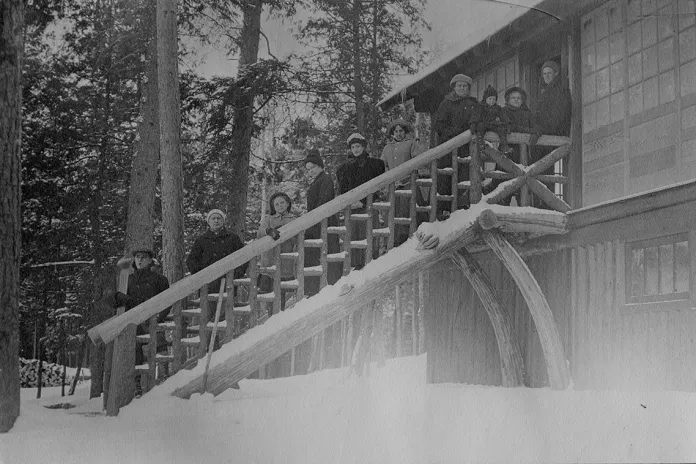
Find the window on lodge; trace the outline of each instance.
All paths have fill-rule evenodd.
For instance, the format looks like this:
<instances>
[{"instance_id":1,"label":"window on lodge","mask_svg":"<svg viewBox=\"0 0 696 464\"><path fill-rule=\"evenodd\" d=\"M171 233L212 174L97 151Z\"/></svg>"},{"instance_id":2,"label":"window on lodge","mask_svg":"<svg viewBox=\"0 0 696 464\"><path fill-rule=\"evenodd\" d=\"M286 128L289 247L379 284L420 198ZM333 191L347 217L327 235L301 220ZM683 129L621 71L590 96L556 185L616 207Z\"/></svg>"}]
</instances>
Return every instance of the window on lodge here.
<instances>
[{"instance_id":1,"label":"window on lodge","mask_svg":"<svg viewBox=\"0 0 696 464\"><path fill-rule=\"evenodd\" d=\"M626 262L626 304L635 304L690 299L690 258L688 234L679 234L631 243L627 243Z\"/></svg>"}]
</instances>

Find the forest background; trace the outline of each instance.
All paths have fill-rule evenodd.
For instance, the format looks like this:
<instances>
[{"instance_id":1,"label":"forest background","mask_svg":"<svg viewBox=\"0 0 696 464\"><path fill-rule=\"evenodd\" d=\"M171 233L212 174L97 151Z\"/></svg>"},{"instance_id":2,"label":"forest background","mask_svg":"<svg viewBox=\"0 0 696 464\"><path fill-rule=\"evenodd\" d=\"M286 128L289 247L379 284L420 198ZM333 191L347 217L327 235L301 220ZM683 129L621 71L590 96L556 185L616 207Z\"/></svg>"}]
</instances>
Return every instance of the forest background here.
<instances>
[{"instance_id":1,"label":"forest background","mask_svg":"<svg viewBox=\"0 0 696 464\"><path fill-rule=\"evenodd\" d=\"M483 1L369 0L162 0L179 11L174 48L177 52L179 114L161 114L163 94L157 68L163 38L158 30L154 2L146 0L41 0L26 3L24 35L21 174L22 245L19 304L19 357L37 359L41 351L47 360L75 365L85 358L89 345L84 331L109 316L111 309L95 305L114 276L114 263L134 245L150 239L171 282L183 277L183 254L206 227L203 217L211 207L227 211L228 225L246 240L253 239L270 193L281 190L291 195L295 214L303 214L308 180L302 161L307 148L319 148L331 174L348 155L344 140L353 132L360 131L370 140L369 150L378 157L386 141L384 127L398 116L417 124L424 149L429 139L427 118L418 118L407 103L383 113L375 106L395 85L434 61L460 40L480 18L467 12L480 12ZM181 172L174 176L158 134L166 122L179 128ZM167 193L173 184L182 196L178 199ZM171 226L172 202L180 211ZM162 216L168 206L170 220ZM93 365L99 356L89 356Z\"/></svg>"}]
</instances>

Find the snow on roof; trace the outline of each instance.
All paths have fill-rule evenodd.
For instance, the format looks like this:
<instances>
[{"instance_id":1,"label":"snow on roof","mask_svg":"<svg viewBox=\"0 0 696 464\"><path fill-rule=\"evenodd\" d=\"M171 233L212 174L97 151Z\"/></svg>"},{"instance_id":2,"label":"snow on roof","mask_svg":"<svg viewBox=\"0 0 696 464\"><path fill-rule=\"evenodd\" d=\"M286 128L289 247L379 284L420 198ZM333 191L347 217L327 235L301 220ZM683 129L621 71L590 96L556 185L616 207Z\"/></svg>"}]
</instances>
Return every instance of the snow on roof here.
<instances>
[{"instance_id":1,"label":"snow on roof","mask_svg":"<svg viewBox=\"0 0 696 464\"><path fill-rule=\"evenodd\" d=\"M542 0L518 0L514 3L500 2L493 0L481 1L482 6L477 6L472 16L474 20L464 26L467 31L454 45L445 50L444 54L420 72L407 78L381 100L377 103L378 107L407 89L414 84L434 73L439 69L478 44L488 39L494 34L516 19L528 12L530 8L541 4Z\"/></svg>"}]
</instances>

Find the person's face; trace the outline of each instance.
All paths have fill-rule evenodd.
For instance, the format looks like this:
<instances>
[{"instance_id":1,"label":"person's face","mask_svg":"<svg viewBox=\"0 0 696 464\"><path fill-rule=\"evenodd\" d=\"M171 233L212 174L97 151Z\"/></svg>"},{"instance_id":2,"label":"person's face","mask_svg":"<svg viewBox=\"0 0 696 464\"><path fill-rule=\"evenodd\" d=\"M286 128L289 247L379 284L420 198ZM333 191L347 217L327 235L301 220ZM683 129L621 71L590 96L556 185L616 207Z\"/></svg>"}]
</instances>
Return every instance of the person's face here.
<instances>
[{"instance_id":1,"label":"person's face","mask_svg":"<svg viewBox=\"0 0 696 464\"><path fill-rule=\"evenodd\" d=\"M495 96L490 96L486 98L486 103L488 106L492 106L496 104L497 100L497 97Z\"/></svg>"},{"instance_id":2,"label":"person's face","mask_svg":"<svg viewBox=\"0 0 696 464\"><path fill-rule=\"evenodd\" d=\"M307 162L305 166L307 171L309 174L311 178L315 178L322 170L323 169L319 166L311 162Z\"/></svg>"},{"instance_id":3,"label":"person's face","mask_svg":"<svg viewBox=\"0 0 696 464\"><path fill-rule=\"evenodd\" d=\"M400 141L403 140L406 134L405 130L400 126L398 125L394 127L393 132L393 137L396 141Z\"/></svg>"},{"instance_id":4,"label":"person's face","mask_svg":"<svg viewBox=\"0 0 696 464\"><path fill-rule=\"evenodd\" d=\"M151 264L152 260L152 259L148 253L139 252L134 255L134 259L135 263L137 269L142 269L147 267Z\"/></svg>"},{"instance_id":5,"label":"person's face","mask_svg":"<svg viewBox=\"0 0 696 464\"><path fill-rule=\"evenodd\" d=\"M509 96L508 100L508 104L513 107L517 108L521 107L522 101L523 101L521 93L517 92L512 92Z\"/></svg>"},{"instance_id":6,"label":"person's face","mask_svg":"<svg viewBox=\"0 0 696 464\"><path fill-rule=\"evenodd\" d=\"M542 75L543 79L546 84L550 84L557 75L558 74L553 68L547 67L542 69Z\"/></svg>"},{"instance_id":7,"label":"person's face","mask_svg":"<svg viewBox=\"0 0 696 464\"><path fill-rule=\"evenodd\" d=\"M273 202L273 206L277 214L278 213L286 213L288 208L289 204L285 198L281 196L275 198Z\"/></svg>"},{"instance_id":8,"label":"person's face","mask_svg":"<svg viewBox=\"0 0 696 464\"><path fill-rule=\"evenodd\" d=\"M455 93L459 96L468 96L470 88L468 83L459 81L461 82L455 82L454 89Z\"/></svg>"},{"instance_id":9,"label":"person's face","mask_svg":"<svg viewBox=\"0 0 696 464\"><path fill-rule=\"evenodd\" d=\"M364 148L363 144L358 142L353 142L350 147L351 152L355 157L359 156L364 152Z\"/></svg>"},{"instance_id":10,"label":"person's face","mask_svg":"<svg viewBox=\"0 0 696 464\"><path fill-rule=\"evenodd\" d=\"M211 230L211 231L216 232L220 230L224 225L224 221L222 216L216 213L216 214L211 215L208 221L209 226Z\"/></svg>"}]
</instances>

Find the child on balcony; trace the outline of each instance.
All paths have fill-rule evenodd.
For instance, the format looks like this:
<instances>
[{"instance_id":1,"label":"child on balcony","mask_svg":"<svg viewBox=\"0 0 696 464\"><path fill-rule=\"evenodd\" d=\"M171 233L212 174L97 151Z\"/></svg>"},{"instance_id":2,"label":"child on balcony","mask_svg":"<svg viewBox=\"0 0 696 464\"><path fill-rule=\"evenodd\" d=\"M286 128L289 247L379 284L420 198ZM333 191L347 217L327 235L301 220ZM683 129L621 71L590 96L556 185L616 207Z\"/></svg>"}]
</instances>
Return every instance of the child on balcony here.
<instances>
[{"instance_id":1,"label":"child on balcony","mask_svg":"<svg viewBox=\"0 0 696 464\"><path fill-rule=\"evenodd\" d=\"M495 88L490 85L485 90L480 104L473 112L470 122L470 129L471 133L476 135L478 149L481 153L485 147L484 140L485 133L489 131L497 132L500 142L501 153L507 155L513 152L508 145L507 138L510 122L503 111L503 108L497 105L497 92Z\"/></svg>"}]
</instances>

